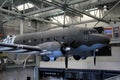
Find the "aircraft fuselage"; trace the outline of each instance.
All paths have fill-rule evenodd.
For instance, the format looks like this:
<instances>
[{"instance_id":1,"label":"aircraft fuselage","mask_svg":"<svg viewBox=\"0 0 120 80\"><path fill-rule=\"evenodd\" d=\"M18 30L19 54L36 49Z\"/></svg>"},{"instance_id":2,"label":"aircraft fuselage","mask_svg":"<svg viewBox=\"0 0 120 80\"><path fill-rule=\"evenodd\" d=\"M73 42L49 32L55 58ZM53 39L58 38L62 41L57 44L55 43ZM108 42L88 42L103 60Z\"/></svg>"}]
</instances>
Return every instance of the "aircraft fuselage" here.
<instances>
[{"instance_id":1,"label":"aircraft fuselage","mask_svg":"<svg viewBox=\"0 0 120 80\"><path fill-rule=\"evenodd\" d=\"M37 46L38 44L42 44L42 43L55 41L54 39L56 38L57 40L68 44L74 41L74 45L78 47L78 46L83 44L89 46L94 45L92 44L100 43L105 44L109 43L109 38L107 36L100 34L99 34L93 31L97 31L93 29L91 29L91 30L87 28L82 28L76 27L78 28L72 28L62 29L56 30L52 30L41 32L27 34L16 36L15 40L14 38L14 43L17 44L22 44L26 45Z\"/></svg>"},{"instance_id":2,"label":"aircraft fuselage","mask_svg":"<svg viewBox=\"0 0 120 80\"><path fill-rule=\"evenodd\" d=\"M92 56L91 50L92 51L93 51L97 49L99 49L103 47L107 44L109 43L110 39L106 36L102 34L98 34L98 32L94 29L87 28L75 27L70 27L72 28L68 28L52 30L42 32L32 33L27 34L19 35L13 38L12 41L9 41L8 39L8 43L19 44L33 46L39 46L43 51L43 53L45 49L48 53L52 53L49 55L43 56L43 60L46 61L52 60L54 61L57 57L62 56L64 56L63 52L64 54L63 48L61 49L62 46L59 44L61 43L66 45L67 48L67 46L73 48L69 51L69 55L80 55L78 56L82 57L86 56L84 57Z\"/></svg>"}]
</instances>

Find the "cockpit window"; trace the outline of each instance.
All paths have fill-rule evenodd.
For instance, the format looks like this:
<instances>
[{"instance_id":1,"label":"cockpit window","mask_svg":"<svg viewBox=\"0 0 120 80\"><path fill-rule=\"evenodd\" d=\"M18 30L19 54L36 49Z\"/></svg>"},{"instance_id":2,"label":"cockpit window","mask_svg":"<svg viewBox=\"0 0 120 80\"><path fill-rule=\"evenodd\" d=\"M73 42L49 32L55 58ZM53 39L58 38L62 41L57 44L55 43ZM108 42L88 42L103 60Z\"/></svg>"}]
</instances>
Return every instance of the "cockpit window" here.
<instances>
[{"instance_id":1,"label":"cockpit window","mask_svg":"<svg viewBox=\"0 0 120 80\"><path fill-rule=\"evenodd\" d=\"M99 32L97 30L93 29L88 29L90 30L86 30L85 29L84 34L97 34Z\"/></svg>"},{"instance_id":2,"label":"cockpit window","mask_svg":"<svg viewBox=\"0 0 120 80\"><path fill-rule=\"evenodd\" d=\"M92 29L94 30L89 30L89 34L97 34L98 33L97 30Z\"/></svg>"}]
</instances>

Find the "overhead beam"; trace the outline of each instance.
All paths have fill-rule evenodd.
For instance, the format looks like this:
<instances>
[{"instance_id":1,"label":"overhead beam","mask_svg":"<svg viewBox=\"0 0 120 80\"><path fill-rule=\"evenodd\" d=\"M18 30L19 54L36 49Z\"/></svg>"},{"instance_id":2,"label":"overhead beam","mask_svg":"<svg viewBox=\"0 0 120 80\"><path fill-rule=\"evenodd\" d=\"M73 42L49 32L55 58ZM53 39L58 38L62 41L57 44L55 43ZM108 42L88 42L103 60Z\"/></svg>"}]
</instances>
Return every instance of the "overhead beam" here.
<instances>
[{"instance_id":1,"label":"overhead beam","mask_svg":"<svg viewBox=\"0 0 120 80\"><path fill-rule=\"evenodd\" d=\"M72 5L85 2L90 0L73 0L71 1L69 1L71 2L67 4Z\"/></svg>"},{"instance_id":2,"label":"overhead beam","mask_svg":"<svg viewBox=\"0 0 120 80\"><path fill-rule=\"evenodd\" d=\"M30 16L36 14L38 14L37 17L49 18L51 16L58 15L62 13L63 13L63 11L59 9L53 9L55 10L46 11L42 12L42 11L38 13L38 11L37 11L34 13L30 12L32 13L27 13L23 15L27 16ZM56 14L56 12L57 12L57 13Z\"/></svg>"},{"instance_id":3,"label":"overhead beam","mask_svg":"<svg viewBox=\"0 0 120 80\"><path fill-rule=\"evenodd\" d=\"M23 17L21 16L26 17L30 19L33 19L39 21L48 23L57 25L61 25L60 24L50 21L39 18L32 17L30 16L26 16L19 13L8 10L1 8L0 7L0 11L12 14L12 15L16 15L18 17Z\"/></svg>"},{"instance_id":4,"label":"overhead beam","mask_svg":"<svg viewBox=\"0 0 120 80\"><path fill-rule=\"evenodd\" d=\"M56 9L55 6L51 6L53 7L50 7L39 9L35 11L29 12L25 14L26 16L33 15L39 13L41 13L40 17L41 16L46 16L44 17L51 16L52 16L53 13L53 17L55 13L59 14L57 15L62 14L58 12L60 11ZM67 2L68 6L74 5L80 3L83 3L81 4L80 4L80 8L83 7L85 8L86 6L88 9L89 0L74 0ZM107 3L115 1L116 0L110 0L104 1L100 0L100 3L97 2L99 1L95 1L89 4L93 6L104 4L102 3ZM52 11L54 12L50 12L50 14L49 15L45 15L43 14L50 11L51 10L56 10L56 12ZM33 0L29 0L32 2L33 2ZM60 0L59 2L61 2Z\"/></svg>"},{"instance_id":5,"label":"overhead beam","mask_svg":"<svg viewBox=\"0 0 120 80\"><path fill-rule=\"evenodd\" d=\"M75 25L88 23L95 22L97 20L86 20L88 21L83 21L79 22L71 23L66 24L66 26L68 26ZM60 26L55 26L49 27L46 29L45 30L45 31L48 30L55 28L57 28L64 27L62 25ZM91 25L91 27L92 27L92 26ZM94 26L93 25L93 27L94 27Z\"/></svg>"},{"instance_id":6,"label":"overhead beam","mask_svg":"<svg viewBox=\"0 0 120 80\"><path fill-rule=\"evenodd\" d=\"M74 23L70 23L65 26L75 25L88 23L95 22L97 20L86 20L88 21L83 21ZM92 27L92 26L91 25L91 27ZM94 27L94 26L93 25L93 27Z\"/></svg>"},{"instance_id":7,"label":"overhead beam","mask_svg":"<svg viewBox=\"0 0 120 80\"><path fill-rule=\"evenodd\" d=\"M9 13L15 15L20 16L20 14L16 12L11 11L6 9L0 8L0 11L3 12Z\"/></svg>"},{"instance_id":8,"label":"overhead beam","mask_svg":"<svg viewBox=\"0 0 120 80\"><path fill-rule=\"evenodd\" d=\"M38 21L42 21L47 23L54 24L60 26L61 26L61 24L50 21L42 19L42 18L31 17L27 16L27 18L33 19Z\"/></svg>"},{"instance_id":9,"label":"overhead beam","mask_svg":"<svg viewBox=\"0 0 120 80\"><path fill-rule=\"evenodd\" d=\"M90 5L89 2L89 1L82 4L79 4L81 5L77 8L81 9L79 8L83 9L81 8L88 9L93 8L101 5L105 5L111 3L113 3L119 0L97 0L99 1L96 0L95 2L91 2ZM88 3L89 5L88 7Z\"/></svg>"},{"instance_id":10,"label":"overhead beam","mask_svg":"<svg viewBox=\"0 0 120 80\"><path fill-rule=\"evenodd\" d=\"M115 7L119 5L120 1L120 0L107 12L102 18L102 19L106 17ZM99 21L93 26L95 27L99 22Z\"/></svg>"},{"instance_id":11,"label":"overhead beam","mask_svg":"<svg viewBox=\"0 0 120 80\"><path fill-rule=\"evenodd\" d=\"M69 10L68 10L69 6L67 5L65 5L55 1L54 2L50 2L45 0L43 2L50 5L58 8L64 11L64 9L65 7L67 12L68 11L70 12L78 15L78 12L73 11ZM80 12L79 14L81 16L82 16Z\"/></svg>"},{"instance_id":12,"label":"overhead beam","mask_svg":"<svg viewBox=\"0 0 120 80\"><path fill-rule=\"evenodd\" d=\"M79 10L74 9L68 6L66 6L66 10L73 12L77 14L83 14L95 19L96 20L101 21L107 23L108 23L110 22L103 19L99 18L89 14L90 13L84 12L83 12ZM63 9L64 5L63 7L63 4L59 3L54 1L55 2L51 2L44 0L43 1L44 3L57 7L61 9Z\"/></svg>"},{"instance_id":13,"label":"overhead beam","mask_svg":"<svg viewBox=\"0 0 120 80\"><path fill-rule=\"evenodd\" d=\"M41 13L45 14L43 13L51 10L55 10L57 8L53 6L51 7L50 7L39 9L35 11L30 12L25 14L24 15L28 16L39 13ZM88 1L90 0L72 0L74 1L70 1L70 3L68 3L69 6L72 5L84 2ZM58 10L56 10L56 13L60 11ZM34 2L32 0L29 1ZM54 12L53 13L54 15ZM51 12L51 14L52 14L52 13Z\"/></svg>"},{"instance_id":14,"label":"overhead beam","mask_svg":"<svg viewBox=\"0 0 120 80\"><path fill-rule=\"evenodd\" d=\"M8 0L5 0L0 7L2 8L4 5Z\"/></svg>"},{"instance_id":15,"label":"overhead beam","mask_svg":"<svg viewBox=\"0 0 120 80\"><path fill-rule=\"evenodd\" d=\"M28 16L33 15L39 13L46 12L52 10L56 9L54 8L56 7L46 7L48 8L44 8L33 11L25 14L23 15Z\"/></svg>"}]
</instances>

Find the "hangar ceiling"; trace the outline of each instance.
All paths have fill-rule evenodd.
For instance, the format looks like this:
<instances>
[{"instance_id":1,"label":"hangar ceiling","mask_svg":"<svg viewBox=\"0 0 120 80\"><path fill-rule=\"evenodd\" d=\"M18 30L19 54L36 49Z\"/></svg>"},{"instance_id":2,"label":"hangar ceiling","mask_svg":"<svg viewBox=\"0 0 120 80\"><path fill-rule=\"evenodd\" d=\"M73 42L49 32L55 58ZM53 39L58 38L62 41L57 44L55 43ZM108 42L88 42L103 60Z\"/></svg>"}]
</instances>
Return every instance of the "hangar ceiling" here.
<instances>
[{"instance_id":1,"label":"hangar ceiling","mask_svg":"<svg viewBox=\"0 0 120 80\"><path fill-rule=\"evenodd\" d=\"M50 24L59 25L57 26L62 26L59 21L54 18L55 17L62 15L65 15L71 17L76 16L80 18L80 20L83 16L84 15L88 16L94 19L91 21L95 20L104 22L109 23L108 19L106 18L101 18L105 15L103 11L106 5L108 10L112 8L117 2L119 0L0 0L0 16L3 16L1 17L0 17L3 22L9 21L9 20L17 18L27 18L31 20L35 20L45 22ZM96 16L95 14L91 14L90 12L91 10L95 11L96 9L100 10L102 15L103 16ZM67 25L71 25L76 23L70 23ZM22 10L19 9L20 6L22 6ZM79 23L77 22L81 23L81 21L76 22ZM66 14L63 13L66 12ZM31 6L32 4L32 8ZM27 10L26 8L27 6Z\"/></svg>"}]
</instances>

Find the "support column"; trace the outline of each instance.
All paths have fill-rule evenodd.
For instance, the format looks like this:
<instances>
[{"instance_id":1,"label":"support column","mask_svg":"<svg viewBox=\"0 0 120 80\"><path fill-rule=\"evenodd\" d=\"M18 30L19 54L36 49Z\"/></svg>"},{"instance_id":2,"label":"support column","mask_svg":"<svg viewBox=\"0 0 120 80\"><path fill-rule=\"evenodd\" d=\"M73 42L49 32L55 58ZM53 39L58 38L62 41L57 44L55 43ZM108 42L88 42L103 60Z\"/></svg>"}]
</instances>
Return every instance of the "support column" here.
<instances>
[{"instance_id":1,"label":"support column","mask_svg":"<svg viewBox=\"0 0 120 80\"><path fill-rule=\"evenodd\" d=\"M40 56L36 55L36 66L39 67L40 67Z\"/></svg>"},{"instance_id":2,"label":"support column","mask_svg":"<svg viewBox=\"0 0 120 80\"><path fill-rule=\"evenodd\" d=\"M39 77L39 69L36 65L34 68L34 80L40 80Z\"/></svg>"},{"instance_id":3,"label":"support column","mask_svg":"<svg viewBox=\"0 0 120 80\"><path fill-rule=\"evenodd\" d=\"M23 33L23 30L24 22L22 18L20 21L20 35L24 34Z\"/></svg>"},{"instance_id":4,"label":"support column","mask_svg":"<svg viewBox=\"0 0 120 80\"><path fill-rule=\"evenodd\" d=\"M39 78L39 73L40 61L40 56L36 55L35 58L36 56L36 64L34 68L34 80L39 80L40 76Z\"/></svg>"},{"instance_id":5,"label":"support column","mask_svg":"<svg viewBox=\"0 0 120 80\"><path fill-rule=\"evenodd\" d=\"M37 22L36 32L39 32L40 28L39 30L40 24Z\"/></svg>"}]
</instances>

